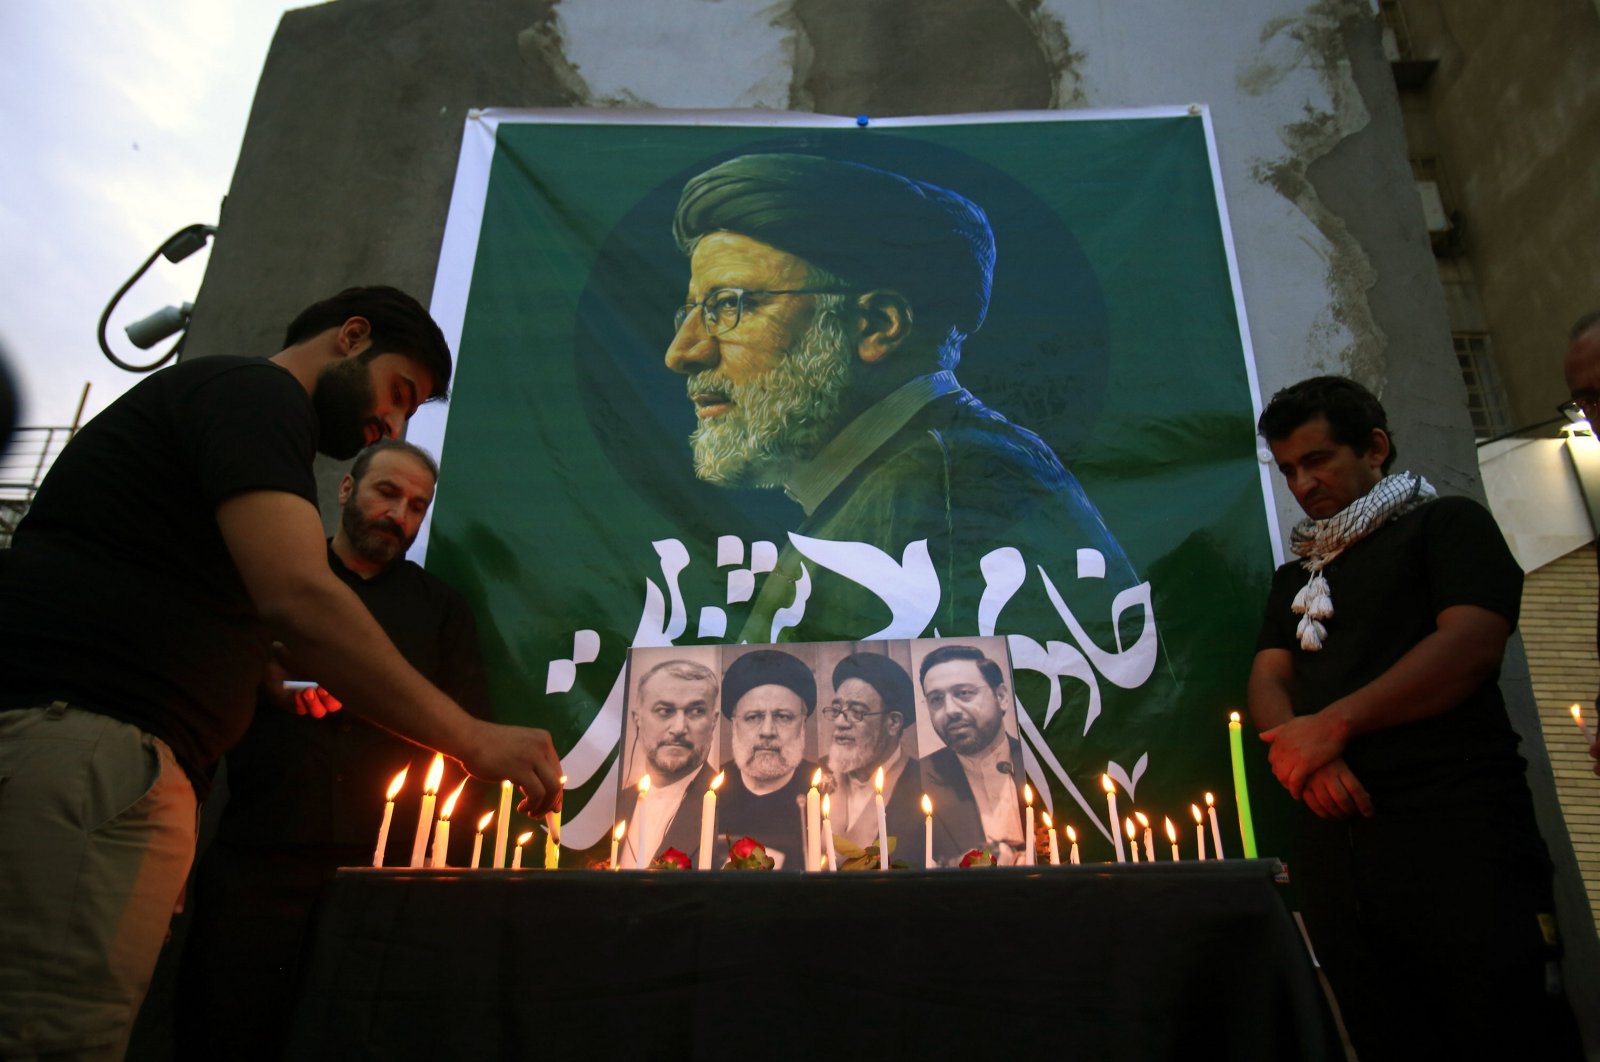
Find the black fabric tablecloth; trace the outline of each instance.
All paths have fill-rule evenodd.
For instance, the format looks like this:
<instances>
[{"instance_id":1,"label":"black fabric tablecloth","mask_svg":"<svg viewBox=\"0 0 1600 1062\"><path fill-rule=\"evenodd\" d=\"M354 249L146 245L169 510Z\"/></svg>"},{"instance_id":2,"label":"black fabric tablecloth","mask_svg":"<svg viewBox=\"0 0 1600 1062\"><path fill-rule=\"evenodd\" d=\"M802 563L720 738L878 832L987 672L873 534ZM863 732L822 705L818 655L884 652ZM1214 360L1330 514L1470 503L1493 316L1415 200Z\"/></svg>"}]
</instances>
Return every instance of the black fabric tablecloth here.
<instances>
[{"instance_id":1,"label":"black fabric tablecloth","mask_svg":"<svg viewBox=\"0 0 1600 1062\"><path fill-rule=\"evenodd\" d=\"M1036 1058L1112 1060L1191 1059L1317 1059L1338 1057L1316 979L1298 931L1275 890L1271 860L1206 863L795 875L751 872L342 871L325 898L289 1057L298 1059L603 1058L621 1059Z\"/></svg>"}]
</instances>

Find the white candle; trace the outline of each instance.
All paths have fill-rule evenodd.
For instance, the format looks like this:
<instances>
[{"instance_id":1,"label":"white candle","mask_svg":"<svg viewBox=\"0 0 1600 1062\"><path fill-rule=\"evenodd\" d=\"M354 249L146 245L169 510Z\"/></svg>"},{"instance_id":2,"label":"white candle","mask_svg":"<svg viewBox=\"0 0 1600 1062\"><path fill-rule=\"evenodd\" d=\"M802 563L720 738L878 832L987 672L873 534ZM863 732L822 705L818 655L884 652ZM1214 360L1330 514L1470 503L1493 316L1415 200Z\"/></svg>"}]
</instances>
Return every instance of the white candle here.
<instances>
[{"instance_id":1,"label":"white candle","mask_svg":"<svg viewBox=\"0 0 1600 1062\"><path fill-rule=\"evenodd\" d=\"M1149 819L1141 812L1135 811L1134 816L1142 829L1146 861L1154 863L1152 832Z\"/></svg>"},{"instance_id":2,"label":"white candle","mask_svg":"<svg viewBox=\"0 0 1600 1062\"><path fill-rule=\"evenodd\" d=\"M533 836L533 831L530 830L518 836L516 840L512 869L519 870L522 868L522 858L524 847Z\"/></svg>"},{"instance_id":3,"label":"white candle","mask_svg":"<svg viewBox=\"0 0 1600 1062\"><path fill-rule=\"evenodd\" d=\"M467 779L463 778L460 784L445 802L440 814L435 831L429 867L448 867L448 852L451 817L457 802L464 789Z\"/></svg>"},{"instance_id":4,"label":"white candle","mask_svg":"<svg viewBox=\"0 0 1600 1062\"><path fill-rule=\"evenodd\" d=\"M878 826L880 869L887 870L892 866L889 854L885 804L883 794L884 770L881 765L874 774L875 802Z\"/></svg>"},{"instance_id":5,"label":"white candle","mask_svg":"<svg viewBox=\"0 0 1600 1062\"><path fill-rule=\"evenodd\" d=\"M1205 851L1204 826L1201 813L1197 805L1191 803L1191 810L1196 826L1197 848L1197 858L1200 862L1206 859Z\"/></svg>"},{"instance_id":6,"label":"white candle","mask_svg":"<svg viewBox=\"0 0 1600 1062\"><path fill-rule=\"evenodd\" d=\"M405 782L410 767L406 767L391 782L387 790L385 810L383 815L374 853L373 866L378 868L383 866L391 823L395 805L395 799Z\"/></svg>"},{"instance_id":7,"label":"white candle","mask_svg":"<svg viewBox=\"0 0 1600 1062\"><path fill-rule=\"evenodd\" d=\"M1070 843L1070 854L1069 863L1077 866L1080 862L1078 844L1075 829L1069 825L1066 828L1066 833Z\"/></svg>"},{"instance_id":8,"label":"white candle","mask_svg":"<svg viewBox=\"0 0 1600 1062\"><path fill-rule=\"evenodd\" d=\"M650 775L646 773L640 779L637 786L637 798L633 829L636 858L636 869L642 870L648 867L651 855L646 851L646 842L649 835L647 815L649 810L648 798L651 785Z\"/></svg>"},{"instance_id":9,"label":"white candle","mask_svg":"<svg viewBox=\"0 0 1600 1062\"><path fill-rule=\"evenodd\" d=\"M1212 834L1214 858L1219 859L1225 858L1220 839L1220 831L1212 792L1205 792L1204 797L1207 808Z\"/></svg>"},{"instance_id":10,"label":"white candle","mask_svg":"<svg viewBox=\"0 0 1600 1062\"><path fill-rule=\"evenodd\" d=\"M545 869L555 870L559 867L561 840L561 810L546 812L545 821L547 836L544 864ZM558 780L558 785L564 790L567 780L567 775L561 775Z\"/></svg>"},{"instance_id":11,"label":"white candle","mask_svg":"<svg viewBox=\"0 0 1600 1062\"><path fill-rule=\"evenodd\" d=\"M619 870L619 845L626 832L627 820L619 820L613 831L610 858L610 868L614 871Z\"/></svg>"},{"instance_id":12,"label":"white candle","mask_svg":"<svg viewBox=\"0 0 1600 1062\"><path fill-rule=\"evenodd\" d=\"M1595 743L1593 737L1582 716L1581 706L1577 703L1571 705L1570 710L1572 717L1581 730L1585 743L1592 746Z\"/></svg>"},{"instance_id":13,"label":"white candle","mask_svg":"<svg viewBox=\"0 0 1600 1062\"><path fill-rule=\"evenodd\" d=\"M1140 858L1135 825L1131 817L1124 820L1131 853L1131 862L1136 863L1140 862Z\"/></svg>"},{"instance_id":14,"label":"white candle","mask_svg":"<svg viewBox=\"0 0 1600 1062\"><path fill-rule=\"evenodd\" d=\"M471 868L476 869L480 868L480 862L483 844L483 834L489 823L495 816L495 811L491 810L483 815L478 822L471 862Z\"/></svg>"},{"instance_id":15,"label":"white candle","mask_svg":"<svg viewBox=\"0 0 1600 1062\"><path fill-rule=\"evenodd\" d=\"M498 869L504 868L507 862L512 791L513 787L510 780L502 780L496 824L495 849L493 859L493 868Z\"/></svg>"},{"instance_id":16,"label":"white candle","mask_svg":"<svg viewBox=\"0 0 1600 1062\"><path fill-rule=\"evenodd\" d=\"M424 866L424 856L432 827L437 793L442 778L443 768L443 755L436 753L426 778L420 812L409 865L415 869Z\"/></svg>"},{"instance_id":17,"label":"white candle","mask_svg":"<svg viewBox=\"0 0 1600 1062\"><path fill-rule=\"evenodd\" d=\"M703 798L699 846L697 858L697 869L711 870L714 845L717 797L716 792L725 779L725 772L719 772L712 780Z\"/></svg>"},{"instance_id":18,"label":"white candle","mask_svg":"<svg viewBox=\"0 0 1600 1062\"><path fill-rule=\"evenodd\" d=\"M1059 865L1059 841L1050 815L1047 811L1042 813L1042 820L1047 832L1050 846L1050 865Z\"/></svg>"},{"instance_id":19,"label":"white candle","mask_svg":"<svg viewBox=\"0 0 1600 1062\"><path fill-rule=\"evenodd\" d=\"M1102 774L1102 785L1107 795L1109 814L1110 834L1114 844L1117 862L1124 862L1126 858L1121 837L1120 827L1121 821L1119 814L1115 787L1108 774Z\"/></svg>"},{"instance_id":20,"label":"white candle","mask_svg":"<svg viewBox=\"0 0 1600 1062\"><path fill-rule=\"evenodd\" d=\"M822 798L821 811L821 825L823 832L823 840L826 853L828 870L836 872L838 868L835 844L831 827L830 806L830 794L824 794Z\"/></svg>"},{"instance_id":21,"label":"white candle","mask_svg":"<svg viewBox=\"0 0 1600 1062\"><path fill-rule=\"evenodd\" d=\"M1024 788L1025 812L1025 832L1023 865L1030 866L1035 865L1035 818L1033 806L1033 792L1030 784L1025 783Z\"/></svg>"},{"instance_id":22,"label":"white candle","mask_svg":"<svg viewBox=\"0 0 1600 1062\"><path fill-rule=\"evenodd\" d=\"M1170 818L1164 816L1165 831L1167 835L1171 846L1172 860L1175 862L1179 861L1179 855L1176 831L1175 827Z\"/></svg>"},{"instance_id":23,"label":"white candle","mask_svg":"<svg viewBox=\"0 0 1600 1062\"><path fill-rule=\"evenodd\" d=\"M932 868L936 865L934 857L932 803L928 794L924 793L921 799L921 805L925 818L925 868Z\"/></svg>"},{"instance_id":24,"label":"white candle","mask_svg":"<svg viewBox=\"0 0 1600 1062\"><path fill-rule=\"evenodd\" d=\"M806 855L805 870L818 869L822 864L821 821L821 795L819 789L822 774L820 766L814 773L809 790L806 795L806 838L805 851Z\"/></svg>"}]
</instances>

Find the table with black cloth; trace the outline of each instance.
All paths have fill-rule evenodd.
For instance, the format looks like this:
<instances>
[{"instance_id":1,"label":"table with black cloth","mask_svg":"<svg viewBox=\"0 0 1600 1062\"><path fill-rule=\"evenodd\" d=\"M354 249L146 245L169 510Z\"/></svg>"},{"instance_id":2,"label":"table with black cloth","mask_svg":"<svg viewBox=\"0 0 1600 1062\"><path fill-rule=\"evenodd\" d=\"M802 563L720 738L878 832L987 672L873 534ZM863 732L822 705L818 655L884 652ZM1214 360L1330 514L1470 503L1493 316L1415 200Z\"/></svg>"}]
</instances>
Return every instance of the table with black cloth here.
<instances>
[{"instance_id":1,"label":"table with black cloth","mask_svg":"<svg viewBox=\"0 0 1600 1062\"><path fill-rule=\"evenodd\" d=\"M841 873L342 870L324 898L308 978L291 1039L292 1058L784 1059L954 1057L1033 1059L1315 1059L1340 1057L1302 938L1273 884L1276 861L1259 860L1174 864Z\"/></svg>"}]
</instances>

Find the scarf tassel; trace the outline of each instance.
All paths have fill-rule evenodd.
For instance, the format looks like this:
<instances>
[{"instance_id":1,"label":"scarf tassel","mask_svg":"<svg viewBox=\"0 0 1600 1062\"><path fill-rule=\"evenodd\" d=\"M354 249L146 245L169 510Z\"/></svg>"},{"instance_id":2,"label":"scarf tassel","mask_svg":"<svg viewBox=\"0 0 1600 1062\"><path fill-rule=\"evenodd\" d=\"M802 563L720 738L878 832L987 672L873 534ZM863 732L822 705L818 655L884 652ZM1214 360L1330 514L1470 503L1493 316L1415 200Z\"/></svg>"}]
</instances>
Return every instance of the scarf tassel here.
<instances>
[{"instance_id":1,"label":"scarf tassel","mask_svg":"<svg viewBox=\"0 0 1600 1062\"><path fill-rule=\"evenodd\" d=\"M1297 632L1302 649L1309 652L1321 651L1326 633L1326 629L1322 623L1307 614L1301 618L1297 628Z\"/></svg>"}]
</instances>

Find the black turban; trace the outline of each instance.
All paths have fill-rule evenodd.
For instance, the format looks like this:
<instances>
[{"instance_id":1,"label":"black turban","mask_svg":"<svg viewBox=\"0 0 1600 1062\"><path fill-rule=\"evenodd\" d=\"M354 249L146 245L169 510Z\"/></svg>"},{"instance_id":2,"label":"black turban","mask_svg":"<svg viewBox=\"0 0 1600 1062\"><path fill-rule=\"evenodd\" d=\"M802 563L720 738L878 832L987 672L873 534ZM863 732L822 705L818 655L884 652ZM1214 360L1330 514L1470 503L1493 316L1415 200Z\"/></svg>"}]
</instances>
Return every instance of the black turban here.
<instances>
[{"instance_id":1,"label":"black turban","mask_svg":"<svg viewBox=\"0 0 1600 1062\"><path fill-rule=\"evenodd\" d=\"M844 682L853 678L859 679L872 687L878 694L886 711L900 714L903 725L910 726L914 720L914 693L910 677L898 663L883 654L863 652L844 657L833 670L832 683L836 692Z\"/></svg>"},{"instance_id":2,"label":"black turban","mask_svg":"<svg viewBox=\"0 0 1600 1062\"><path fill-rule=\"evenodd\" d=\"M763 649L747 653L736 660L726 671L723 682L722 713L730 720L738 703L746 693L760 686L775 685L790 689L805 703L807 717L815 710L817 695L815 679L810 670L796 658L782 651Z\"/></svg>"},{"instance_id":3,"label":"black turban","mask_svg":"<svg viewBox=\"0 0 1600 1062\"><path fill-rule=\"evenodd\" d=\"M915 312L971 335L982 323L988 306L995 251L993 233L982 208L951 190L866 165L806 155L774 153L736 157L692 178L683 190L673 221L674 238L687 254L694 239L720 229L758 240L832 273L861 291L887 287L905 294Z\"/></svg>"}]
</instances>

